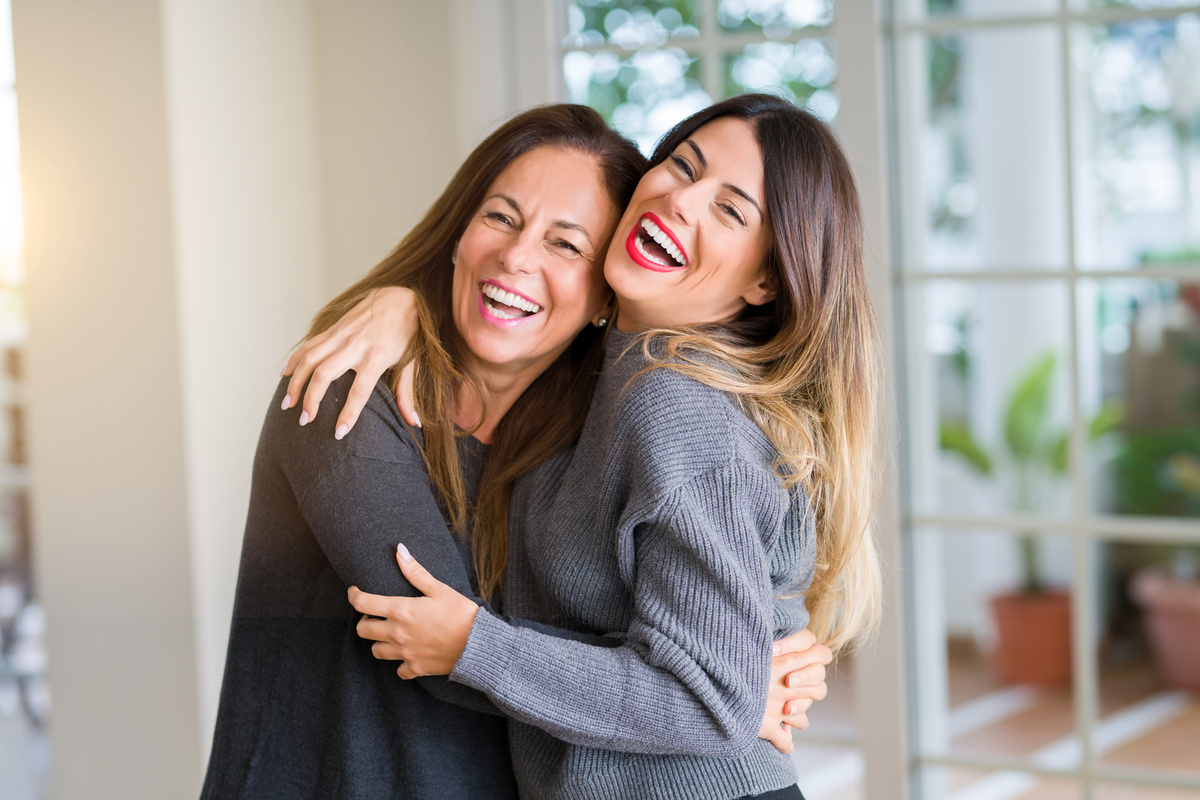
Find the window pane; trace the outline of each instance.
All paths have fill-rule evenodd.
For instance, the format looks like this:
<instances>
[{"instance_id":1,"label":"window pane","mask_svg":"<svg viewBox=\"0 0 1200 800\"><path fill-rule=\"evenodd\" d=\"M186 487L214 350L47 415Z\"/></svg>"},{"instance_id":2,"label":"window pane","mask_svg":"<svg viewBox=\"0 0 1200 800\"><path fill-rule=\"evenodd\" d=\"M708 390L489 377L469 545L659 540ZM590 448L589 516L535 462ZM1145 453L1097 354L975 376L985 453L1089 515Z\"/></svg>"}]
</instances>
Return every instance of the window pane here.
<instances>
[{"instance_id":1,"label":"window pane","mask_svg":"<svg viewBox=\"0 0 1200 800\"><path fill-rule=\"evenodd\" d=\"M1200 41L1200 16L1188 14L1175 19L1143 19L1117 25L1080 27L1075 32L1078 91L1077 118L1080 135L1077 202L1078 258L1081 268L1120 268L1138 264L1159 265L1185 261L1200 262Z\"/></svg>"},{"instance_id":2,"label":"window pane","mask_svg":"<svg viewBox=\"0 0 1200 800\"><path fill-rule=\"evenodd\" d=\"M1069 294L1065 285L1056 281L933 281L908 289L903 300L909 345L906 368L908 393L906 434L912 507L918 512L987 517L1015 515L1065 516L1070 512L1072 495L1069 477Z\"/></svg>"},{"instance_id":3,"label":"window pane","mask_svg":"<svg viewBox=\"0 0 1200 800\"><path fill-rule=\"evenodd\" d=\"M782 92L798 105L806 107L824 120L832 122L837 115L838 101L833 84L837 74L832 40L809 39L794 44L771 42L746 46L740 53L726 55L725 60L725 93L729 95L763 91L778 94Z\"/></svg>"},{"instance_id":4,"label":"window pane","mask_svg":"<svg viewBox=\"0 0 1200 800\"><path fill-rule=\"evenodd\" d=\"M1093 749L1102 762L1129 767L1189 772L1194 777L1200 775L1200 622L1200 526L1193 544L1106 543L1098 547L1101 562L1098 617L1103 622L1103 645L1099 651L1099 717L1092 734Z\"/></svg>"},{"instance_id":5,"label":"window pane","mask_svg":"<svg viewBox=\"0 0 1200 800\"><path fill-rule=\"evenodd\" d=\"M1094 507L1098 512L1144 516L1200 517L1200 282L1113 280L1081 282L1079 290L1080 392L1089 432L1089 479Z\"/></svg>"},{"instance_id":6,"label":"window pane","mask_svg":"<svg viewBox=\"0 0 1200 800\"><path fill-rule=\"evenodd\" d=\"M1141 9L1153 9L1168 8L1191 4L1195 0L1071 0L1071 6L1090 8L1118 8Z\"/></svg>"},{"instance_id":7,"label":"window pane","mask_svg":"<svg viewBox=\"0 0 1200 800\"><path fill-rule=\"evenodd\" d=\"M1060 0L896 0L896 9L899 16L907 22L914 22L931 17L988 17L1029 16L1045 14L1057 14Z\"/></svg>"},{"instance_id":8,"label":"window pane","mask_svg":"<svg viewBox=\"0 0 1200 800\"><path fill-rule=\"evenodd\" d=\"M833 19L833 0L719 0L718 17L722 29L729 31L741 31L760 32L769 38L785 38L794 31L815 26L827 26Z\"/></svg>"},{"instance_id":9,"label":"window pane","mask_svg":"<svg viewBox=\"0 0 1200 800\"><path fill-rule=\"evenodd\" d=\"M563 44L568 48L585 47L611 43L631 50L647 46L661 46L670 37L698 37L697 0L580 0L567 5L567 34Z\"/></svg>"},{"instance_id":10,"label":"window pane","mask_svg":"<svg viewBox=\"0 0 1200 800\"><path fill-rule=\"evenodd\" d=\"M915 670L918 755L979 755L1026 759L1040 767L1068 769L1079 766L1079 746L1070 681L1072 676L1071 635L1073 551L1069 537L1038 535L1036 531L972 532L922 530L913 534L913 574L921 577L912 585L916 666ZM1040 587L1036 593L1024 588L1032 583Z\"/></svg>"},{"instance_id":11,"label":"window pane","mask_svg":"<svg viewBox=\"0 0 1200 800\"><path fill-rule=\"evenodd\" d=\"M1061 37L1052 25L1011 28L1000 28L938 37L908 36L899 41L903 91L895 107L901 119L900 165L904 192L898 206L904 215L903 259L907 268L930 270L1064 268L1069 254L1062 82L1051 78L1061 73Z\"/></svg>"},{"instance_id":12,"label":"window pane","mask_svg":"<svg viewBox=\"0 0 1200 800\"><path fill-rule=\"evenodd\" d=\"M589 105L596 109L622 133L636 141L643 152L649 152L658 138L677 122L711 103L711 97L700 88L697 61L678 48L645 49L623 59L611 52L590 53L578 51L564 55L564 72L570 101Z\"/></svg>"}]
</instances>

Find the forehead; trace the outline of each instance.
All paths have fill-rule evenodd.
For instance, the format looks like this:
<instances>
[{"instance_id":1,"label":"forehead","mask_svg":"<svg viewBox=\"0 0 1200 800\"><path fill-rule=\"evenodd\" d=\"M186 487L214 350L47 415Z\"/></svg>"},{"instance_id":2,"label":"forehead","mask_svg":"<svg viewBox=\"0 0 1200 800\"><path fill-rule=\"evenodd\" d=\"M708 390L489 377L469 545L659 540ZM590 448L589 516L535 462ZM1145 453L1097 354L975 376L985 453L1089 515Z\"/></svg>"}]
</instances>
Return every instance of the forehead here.
<instances>
[{"instance_id":1,"label":"forehead","mask_svg":"<svg viewBox=\"0 0 1200 800\"><path fill-rule=\"evenodd\" d=\"M523 154L511 162L497 177L489 188L487 195L504 194L517 201L525 214L546 213L585 224L583 218L590 212L602 216L610 211L612 204L608 197L599 165L594 157L576 150L557 147L540 147Z\"/></svg>"},{"instance_id":2,"label":"forehead","mask_svg":"<svg viewBox=\"0 0 1200 800\"><path fill-rule=\"evenodd\" d=\"M703 151L709 169L734 172L742 176L742 181L756 187L762 187L764 173L761 150L750 122L734 117L720 117L701 126L688 137ZM691 149L685 142L682 147Z\"/></svg>"}]
</instances>

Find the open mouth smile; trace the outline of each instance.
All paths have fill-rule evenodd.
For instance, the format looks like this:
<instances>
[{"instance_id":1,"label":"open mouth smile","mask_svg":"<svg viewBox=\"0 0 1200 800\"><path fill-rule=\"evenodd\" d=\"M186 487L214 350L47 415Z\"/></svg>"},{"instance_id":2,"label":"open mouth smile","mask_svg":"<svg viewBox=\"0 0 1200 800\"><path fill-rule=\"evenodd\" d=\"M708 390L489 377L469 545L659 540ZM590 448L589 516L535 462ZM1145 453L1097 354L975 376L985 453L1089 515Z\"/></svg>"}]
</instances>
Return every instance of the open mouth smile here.
<instances>
[{"instance_id":1,"label":"open mouth smile","mask_svg":"<svg viewBox=\"0 0 1200 800\"><path fill-rule=\"evenodd\" d=\"M485 318L494 323L506 325L520 324L541 312L543 307L527 297L489 280L480 282L479 305Z\"/></svg>"},{"instance_id":2,"label":"open mouth smile","mask_svg":"<svg viewBox=\"0 0 1200 800\"><path fill-rule=\"evenodd\" d=\"M668 227L653 213L648 212L640 218L627 239L626 249L632 260L646 269L661 272L671 272L688 267L688 256Z\"/></svg>"}]
</instances>

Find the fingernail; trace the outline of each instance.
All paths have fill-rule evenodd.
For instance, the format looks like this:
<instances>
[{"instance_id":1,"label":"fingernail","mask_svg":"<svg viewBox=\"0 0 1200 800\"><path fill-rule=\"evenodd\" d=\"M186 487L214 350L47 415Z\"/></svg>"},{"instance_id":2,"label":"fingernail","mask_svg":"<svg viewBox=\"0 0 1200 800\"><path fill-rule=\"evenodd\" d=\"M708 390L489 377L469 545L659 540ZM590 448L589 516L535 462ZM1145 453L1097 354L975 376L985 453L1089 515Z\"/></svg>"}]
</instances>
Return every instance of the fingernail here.
<instances>
[{"instance_id":1,"label":"fingernail","mask_svg":"<svg viewBox=\"0 0 1200 800\"><path fill-rule=\"evenodd\" d=\"M793 688L798 684L798 678L794 675L788 675L788 687Z\"/></svg>"},{"instance_id":2,"label":"fingernail","mask_svg":"<svg viewBox=\"0 0 1200 800\"><path fill-rule=\"evenodd\" d=\"M348 431L348 426L343 423L338 425L335 431L335 440L341 440L345 435Z\"/></svg>"},{"instance_id":3,"label":"fingernail","mask_svg":"<svg viewBox=\"0 0 1200 800\"><path fill-rule=\"evenodd\" d=\"M291 405L291 400L290 395L285 395L281 405L281 409L286 411Z\"/></svg>"},{"instance_id":4,"label":"fingernail","mask_svg":"<svg viewBox=\"0 0 1200 800\"><path fill-rule=\"evenodd\" d=\"M301 415L298 423L302 426L306 425L309 421L309 416L307 411L303 411Z\"/></svg>"},{"instance_id":5,"label":"fingernail","mask_svg":"<svg viewBox=\"0 0 1200 800\"><path fill-rule=\"evenodd\" d=\"M416 427L421 428L422 426L421 422L418 416L414 413L415 425Z\"/></svg>"},{"instance_id":6,"label":"fingernail","mask_svg":"<svg viewBox=\"0 0 1200 800\"><path fill-rule=\"evenodd\" d=\"M411 561L412 557L406 546L402 543L397 545L397 552L402 561Z\"/></svg>"},{"instance_id":7,"label":"fingernail","mask_svg":"<svg viewBox=\"0 0 1200 800\"><path fill-rule=\"evenodd\" d=\"M781 645L775 642L772 646L772 651L773 655L779 655L781 651Z\"/></svg>"}]
</instances>

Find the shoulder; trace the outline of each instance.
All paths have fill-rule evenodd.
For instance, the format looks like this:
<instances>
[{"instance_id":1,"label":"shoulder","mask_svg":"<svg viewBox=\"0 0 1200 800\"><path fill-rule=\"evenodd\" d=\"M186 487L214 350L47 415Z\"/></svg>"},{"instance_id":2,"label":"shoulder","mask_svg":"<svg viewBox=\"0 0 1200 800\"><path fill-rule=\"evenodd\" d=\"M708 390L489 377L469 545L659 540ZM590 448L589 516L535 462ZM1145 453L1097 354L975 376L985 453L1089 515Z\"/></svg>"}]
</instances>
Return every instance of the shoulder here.
<instances>
[{"instance_id":1,"label":"shoulder","mask_svg":"<svg viewBox=\"0 0 1200 800\"><path fill-rule=\"evenodd\" d=\"M774 447L754 422L745 414L734 396L683 373L668 363L643 370L624 386L617 404L618 421L615 426L649 458L659 461L665 458L682 459L694 470L716 469L741 460L758 467L773 465L776 454Z\"/></svg>"},{"instance_id":2,"label":"shoulder","mask_svg":"<svg viewBox=\"0 0 1200 800\"><path fill-rule=\"evenodd\" d=\"M300 410L299 403L286 411L279 410L286 389L287 378L281 379L264 424L262 445L269 447L293 466L308 466L319 469L353 456L409 464L423 469L423 459L420 452L419 430L410 430L399 414L389 386L381 379L375 386L353 429L340 440L335 437L337 420L344 407L355 376L350 372L330 384L322 400L315 419L303 426L299 424Z\"/></svg>"}]
</instances>

